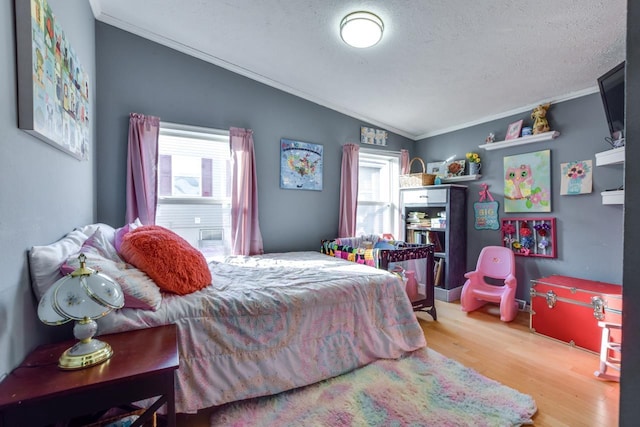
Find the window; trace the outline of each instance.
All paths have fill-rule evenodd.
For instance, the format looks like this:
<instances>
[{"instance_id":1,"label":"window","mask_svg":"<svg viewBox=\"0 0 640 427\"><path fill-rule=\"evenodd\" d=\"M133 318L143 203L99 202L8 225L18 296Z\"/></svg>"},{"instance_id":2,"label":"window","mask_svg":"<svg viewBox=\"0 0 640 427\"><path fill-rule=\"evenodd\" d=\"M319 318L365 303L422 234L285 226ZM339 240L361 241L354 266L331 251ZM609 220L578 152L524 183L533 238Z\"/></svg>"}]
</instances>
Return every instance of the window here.
<instances>
[{"instance_id":1,"label":"window","mask_svg":"<svg viewBox=\"0 0 640 427\"><path fill-rule=\"evenodd\" d=\"M357 236L365 234L379 234L391 233L395 238L400 239L399 214L399 172L400 154L375 150L366 150L361 148L359 155L358 197L356 231Z\"/></svg>"},{"instance_id":2,"label":"window","mask_svg":"<svg viewBox=\"0 0 640 427\"><path fill-rule=\"evenodd\" d=\"M228 131L210 129L160 122L158 170L158 197L156 217L156 224L171 229L201 251L206 256L230 254L231 216L231 161Z\"/></svg>"}]
</instances>

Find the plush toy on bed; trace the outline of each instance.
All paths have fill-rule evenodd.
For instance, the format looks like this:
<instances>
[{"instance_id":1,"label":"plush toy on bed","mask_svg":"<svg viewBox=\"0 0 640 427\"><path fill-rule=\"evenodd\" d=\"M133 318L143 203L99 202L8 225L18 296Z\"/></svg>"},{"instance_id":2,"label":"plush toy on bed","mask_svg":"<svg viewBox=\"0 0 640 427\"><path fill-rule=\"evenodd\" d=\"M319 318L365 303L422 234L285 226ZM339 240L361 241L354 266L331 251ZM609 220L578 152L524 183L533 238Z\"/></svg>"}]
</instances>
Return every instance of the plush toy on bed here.
<instances>
[{"instance_id":1,"label":"plush toy on bed","mask_svg":"<svg viewBox=\"0 0 640 427\"><path fill-rule=\"evenodd\" d=\"M546 116L547 111L551 104L549 103L536 106L531 113L531 117L534 121L533 128L533 133L534 135L550 131L550 127Z\"/></svg>"}]
</instances>

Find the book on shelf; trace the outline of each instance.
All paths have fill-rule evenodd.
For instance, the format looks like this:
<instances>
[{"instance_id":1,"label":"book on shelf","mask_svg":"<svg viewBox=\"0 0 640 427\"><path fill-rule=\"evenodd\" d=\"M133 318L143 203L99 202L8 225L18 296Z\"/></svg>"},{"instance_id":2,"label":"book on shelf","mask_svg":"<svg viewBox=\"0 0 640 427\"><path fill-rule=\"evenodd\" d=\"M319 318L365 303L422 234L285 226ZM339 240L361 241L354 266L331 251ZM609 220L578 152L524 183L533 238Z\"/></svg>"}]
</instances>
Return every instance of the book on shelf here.
<instances>
[{"instance_id":1,"label":"book on shelf","mask_svg":"<svg viewBox=\"0 0 640 427\"><path fill-rule=\"evenodd\" d=\"M429 244L433 244L434 246L434 252L443 252L443 248L441 244L440 240L438 236L438 233L433 231L429 231L427 236Z\"/></svg>"},{"instance_id":2,"label":"book on shelf","mask_svg":"<svg viewBox=\"0 0 640 427\"><path fill-rule=\"evenodd\" d=\"M445 262L443 258L441 258L435 263L434 268L434 286L441 286L443 283L443 272L444 262Z\"/></svg>"}]
</instances>

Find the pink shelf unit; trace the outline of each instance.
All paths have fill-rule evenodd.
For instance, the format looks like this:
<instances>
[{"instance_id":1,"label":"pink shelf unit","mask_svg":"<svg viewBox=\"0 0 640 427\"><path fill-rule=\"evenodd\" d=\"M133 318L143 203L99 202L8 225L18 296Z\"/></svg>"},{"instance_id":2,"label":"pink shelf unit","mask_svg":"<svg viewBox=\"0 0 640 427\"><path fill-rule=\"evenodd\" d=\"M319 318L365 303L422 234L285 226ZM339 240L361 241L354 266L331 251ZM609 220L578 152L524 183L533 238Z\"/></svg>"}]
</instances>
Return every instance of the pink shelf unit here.
<instances>
[{"instance_id":1,"label":"pink shelf unit","mask_svg":"<svg viewBox=\"0 0 640 427\"><path fill-rule=\"evenodd\" d=\"M556 222L554 217L510 217L501 219L501 230L503 246L512 249L515 255L535 257L556 258Z\"/></svg>"}]
</instances>

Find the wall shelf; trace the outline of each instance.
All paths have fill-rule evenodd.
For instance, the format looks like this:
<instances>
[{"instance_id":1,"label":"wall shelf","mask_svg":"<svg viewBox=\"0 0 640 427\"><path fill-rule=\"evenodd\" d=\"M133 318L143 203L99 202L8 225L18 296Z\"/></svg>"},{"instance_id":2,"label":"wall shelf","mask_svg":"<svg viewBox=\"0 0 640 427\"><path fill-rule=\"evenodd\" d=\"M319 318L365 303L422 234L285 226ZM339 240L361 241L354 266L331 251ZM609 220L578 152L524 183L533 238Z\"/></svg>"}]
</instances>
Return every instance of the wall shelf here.
<instances>
[{"instance_id":1,"label":"wall shelf","mask_svg":"<svg viewBox=\"0 0 640 427\"><path fill-rule=\"evenodd\" d=\"M486 150L494 150L538 142L545 141L557 138L561 134L557 131L549 131L541 134L526 136L511 140L502 141L480 145L479 148L483 148Z\"/></svg>"},{"instance_id":2,"label":"wall shelf","mask_svg":"<svg viewBox=\"0 0 640 427\"><path fill-rule=\"evenodd\" d=\"M472 175L464 175L452 177L445 178L441 178L441 182L446 183L450 183L467 181L471 181L480 179L483 176L480 174L474 174Z\"/></svg>"},{"instance_id":3,"label":"wall shelf","mask_svg":"<svg viewBox=\"0 0 640 427\"><path fill-rule=\"evenodd\" d=\"M610 149L603 152L596 153L596 166L617 165L625 163L625 146L616 148ZM624 204L624 190L611 190L601 192L602 200L602 204L607 205L620 205Z\"/></svg>"},{"instance_id":4,"label":"wall shelf","mask_svg":"<svg viewBox=\"0 0 640 427\"><path fill-rule=\"evenodd\" d=\"M605 191L601 192L602 200L602 204L607 205L615 205L624 204L624 190L611 190L609 191Z\"/></svg>"},{"instance_id":5,"label":"wall shelf","mask_svg":"<svg viewBox=\"0 0 640 427\"><path fill-rule=\"evenodd\" d=\"M596 158L596 166L612 165L624 163L625 159L625 147L624 146L615 148L598 153L595 154Z\"/></svg>"}]
</instances>

